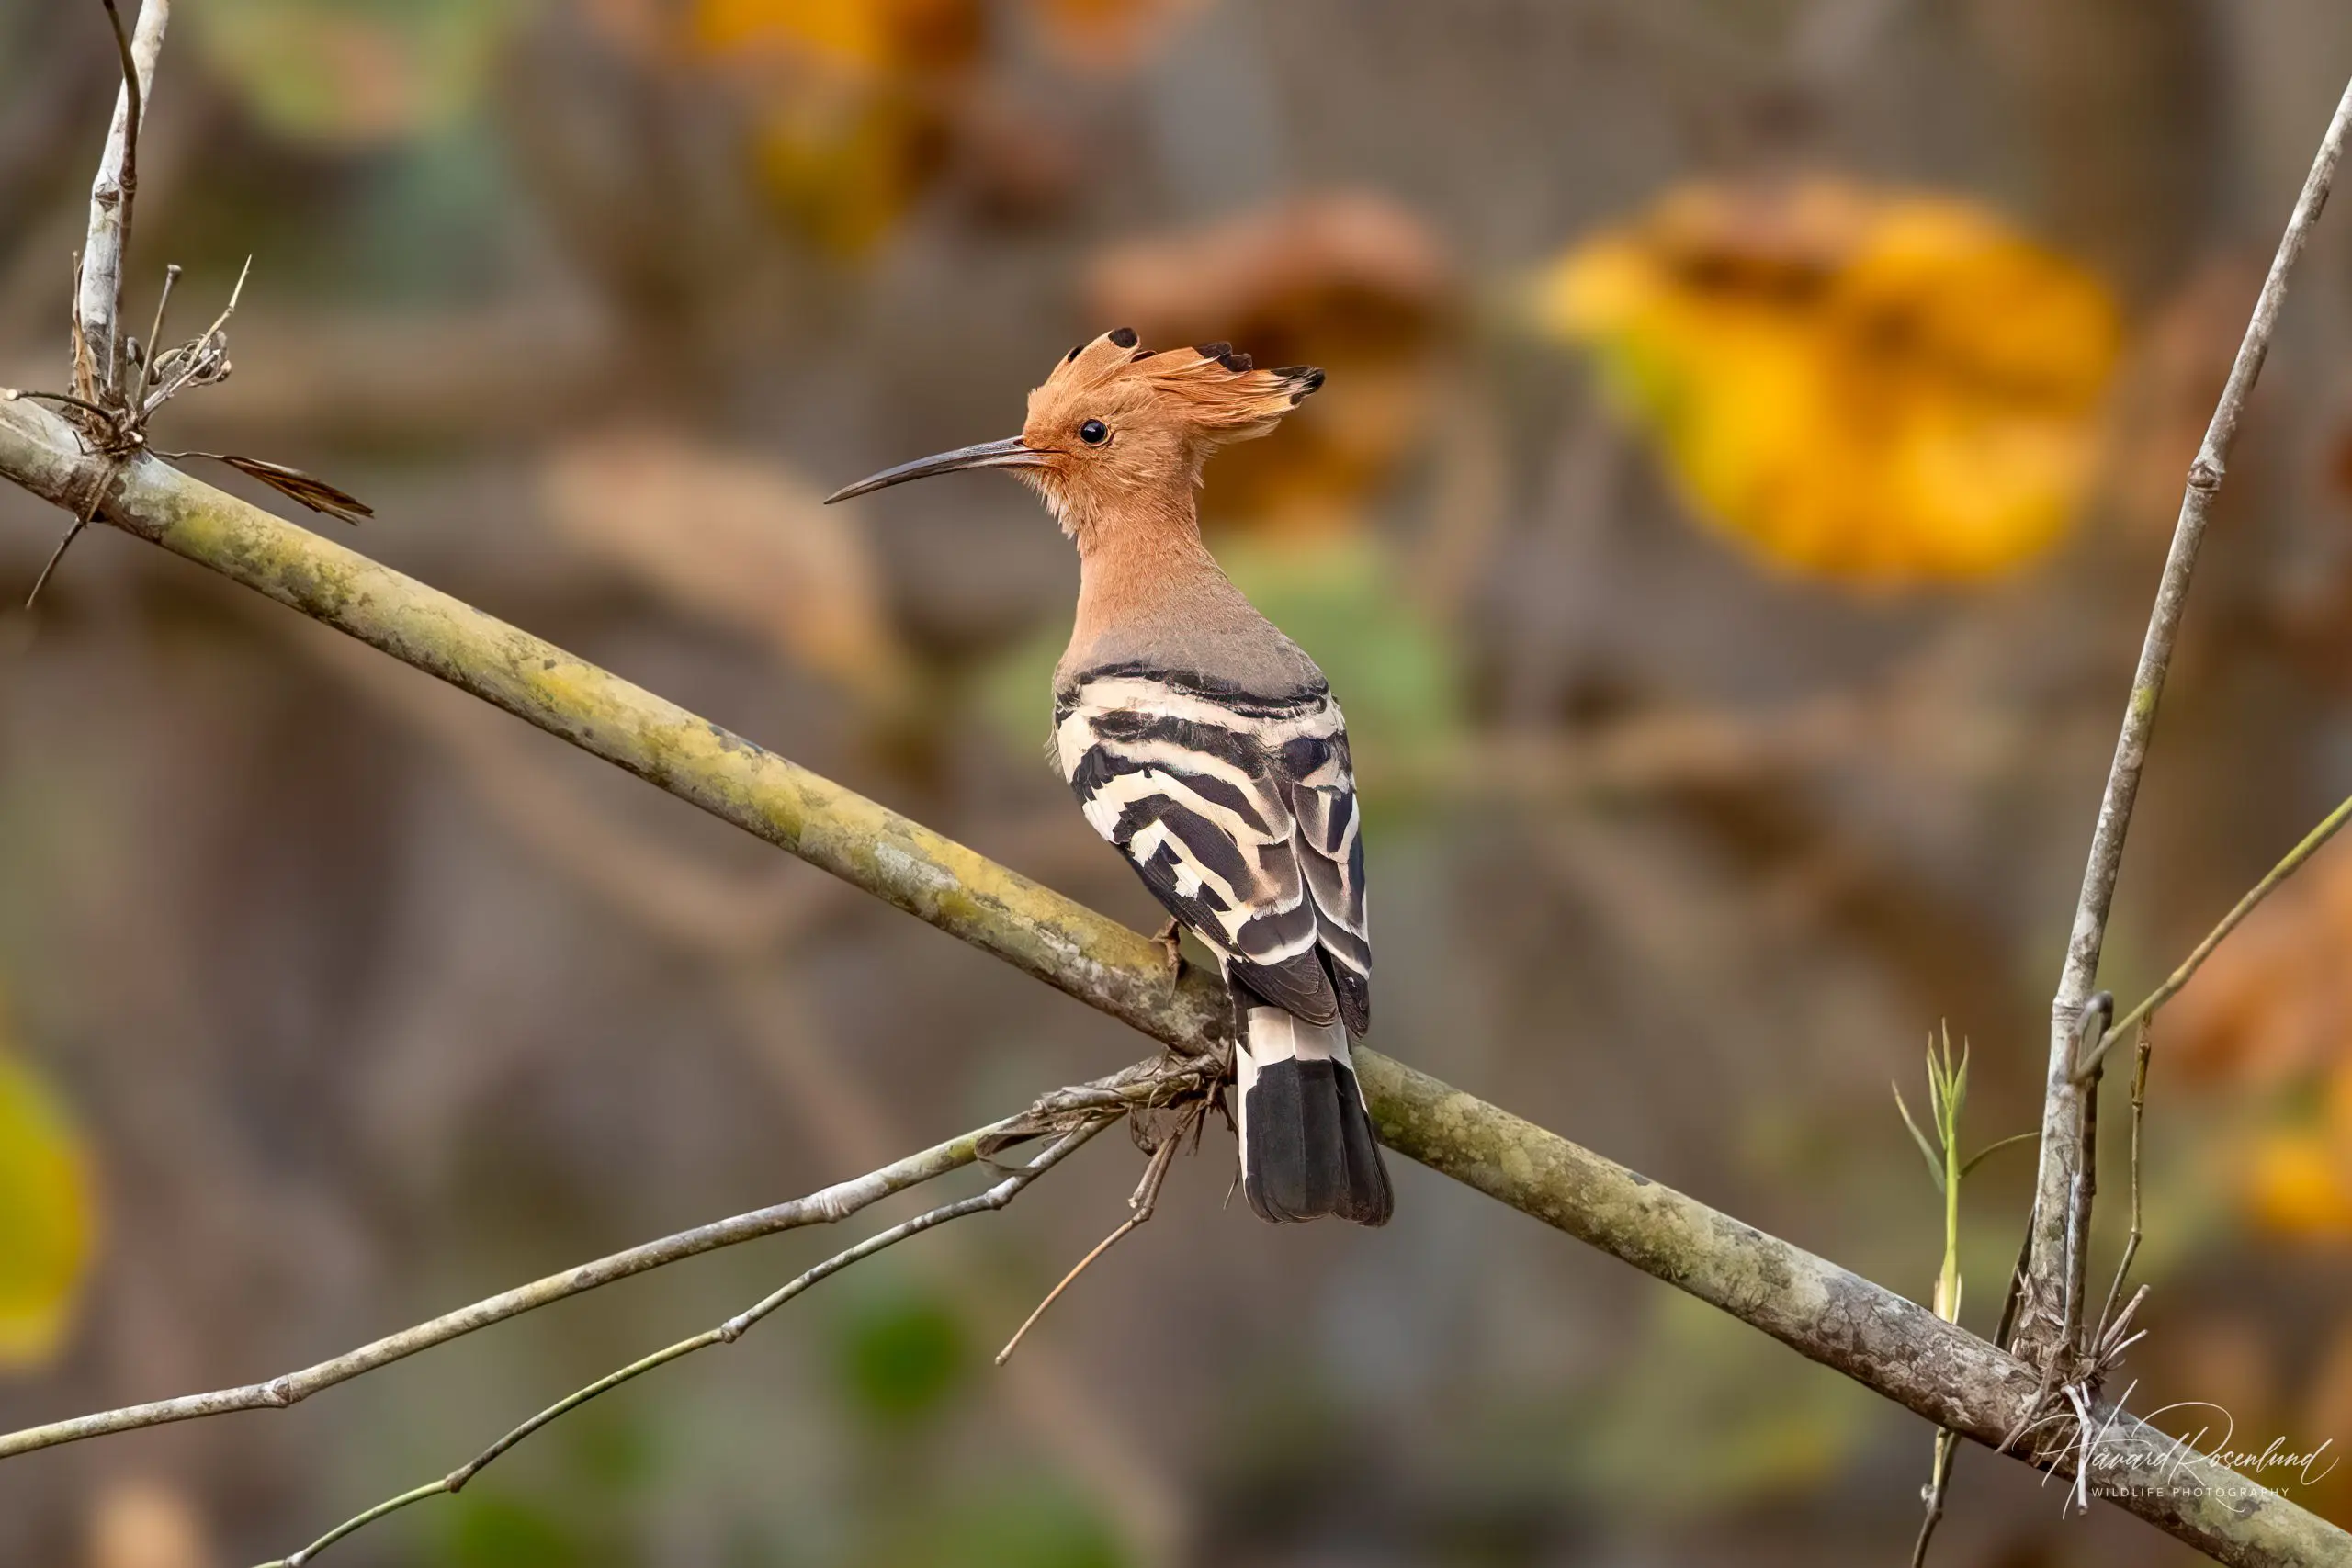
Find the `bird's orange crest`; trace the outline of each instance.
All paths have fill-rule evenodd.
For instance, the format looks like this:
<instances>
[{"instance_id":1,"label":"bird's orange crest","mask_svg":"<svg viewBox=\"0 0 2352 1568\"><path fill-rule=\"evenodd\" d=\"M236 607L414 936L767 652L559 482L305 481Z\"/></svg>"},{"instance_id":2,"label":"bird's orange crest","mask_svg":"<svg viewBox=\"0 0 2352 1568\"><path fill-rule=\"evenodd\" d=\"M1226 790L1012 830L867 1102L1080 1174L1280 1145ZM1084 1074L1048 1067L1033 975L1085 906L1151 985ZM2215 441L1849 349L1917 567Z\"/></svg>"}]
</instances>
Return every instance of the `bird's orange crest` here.
<instances>
[{"instance_id":1,"label":"bird's orange crest","mask_svg":"<svg viewBox=\"0 0 2352 1568\"><path fill-rule=\"evenodd\" d=\"M1157 352L1141 348L1133 328L1118 328L1072 350L1031 396L1022 434L905 462L833 492L829 504L932 475L985 468L1008 469L1037 490L1083 552L1110 531L1136 538L1161 532L1199 540L1191 494L1208 454L1222 444L1262 435L1324 381L1322 370L1305 366L1262 371L1224 342Z\"/></svg>"},{"instance_id":2,"label":"bird's orange crest","mask_svg":"<svg viewBox=\"0 0 2352 1568\"><path fill-rule=\"evenodd\" d=\"M1030 396L1021 443L1043 459L1019 474L1042 492L1067 530L1079 534L1111 508L1149 506L1155 501L1187 502L1208 454L1222 444L1261 436L1324 382L1323 371L1306 366L1261 370L1225 342L1156 351L1142 346L1134 330L1119 327L1073 349Z\"/></svg>"},{"instance_id":3,"label":"bird's orange crest","mask_svg":"<svg viewBox=\"0 0 2352 1568\"><path fill-rule=\"evenodd\" d=\"M1114 412L1148 425L1178 428L1191 439L1215 445L1260 435L1324 382L1323 371L1306 366L1259 370L1248 355L1221 342L1165 351L1142 347L1133 328L1118 328L1071 350L1043 384L1031 393L1024 439L1035 445L1086 444L1079 434L1087 419L1102 419L1107 426Z\"/></svg>"}]
</instances>

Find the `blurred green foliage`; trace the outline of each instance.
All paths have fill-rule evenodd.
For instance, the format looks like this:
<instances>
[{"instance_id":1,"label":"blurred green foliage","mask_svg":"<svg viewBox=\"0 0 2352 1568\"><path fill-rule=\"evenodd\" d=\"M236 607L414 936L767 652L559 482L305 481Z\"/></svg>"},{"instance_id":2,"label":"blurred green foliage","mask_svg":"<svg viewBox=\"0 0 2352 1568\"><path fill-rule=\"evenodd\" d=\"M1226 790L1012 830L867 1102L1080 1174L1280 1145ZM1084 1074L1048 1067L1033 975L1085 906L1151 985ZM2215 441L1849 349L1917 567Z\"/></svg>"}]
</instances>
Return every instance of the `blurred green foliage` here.
<instances>
[{"instance_id":1,"label":"blurred green foliage","mask_svg":"<svg viewBox=\"0 0 2352 1568\"><path fill-rule=\"evenodd\" d=\"M913 1510L878 1543L865 1568L935 1568L944 1563L964 1568L1121 1568L1126 1559L1107 1522L1082 1497L1060 1485L1023 1478L950 1496Z\"/></svg>"},{"instance_id":2,"label":"blurred green foliage","mask_svg":"<svg viewBox=\"0 0 2352 1568\"><path fill-rule=\"evenodd\" d=\"M1359 535L1294 547L1239 540L1217 545L1220 559L1245 593L1321 664L1348 716L1351 746L1360 770L1374 771L1388 761L1400 765L1440 752L1460 739L1464 719L1462 679L1455 647L1414 604L1395 553L1374 536Z\"/></svg>"},{"instance_id":3,"label":"blurred green foliage","mask_svg":"<svg viewBox=\"0 0 2352 1568\"><path fill-rule=\"evenodd\" d=\"M1418 764L1461 743L1465 723L1464 680L1456 647L1409 597L1395 552L1375 536L1360 535L1283 544L1220 537L1211 547L1235 583L1322 667L1347 716L1351 753L1366 790L1366 815L1375 819L1398 808L1401 795L1382 771L1412 775ZM1056 625L1001 658L981 679L979 699L990 724L1024 752L1048 737L1053 669L1067 641L1067 629Z\"/></svg>"},{"instance_id":4,"label":"blurred green foliage","mask_svg":"<svg viewBox=\"0 0 2352 1568\"><path fill-rule=\"evenodd\" d=\"M393 141L447 125L477 105L488 84L497 51L526 7L517 0L210 0L189 12L194 36L208 69L233 90L249 113L275 132L304 141L366 145Z\"/></svg>"},{"instance_id":5,"label":"blurred green foliage","mask_svg":"<svg viewBox=\"0 0 2352 1568\"><path fill-rule=\"evenodd\" d=\"M447 1516L444 1551L437 1556L451 1568L578 1568L591 1561L581 1536L558 1509L548 1504L492 1492L461 1494Z\"/></svg>"},{"instance_id":6,"label":"blurred green foliage","mask_svg":"<svg viewBox=\"0 0 2352 1568\"><path fill-rule=\"evenodd\" d=\"M1827 1375L1754 1329L1680 1292L1660 1292L1642 1341L1595 1404L1579 1417L1571 1450L1571 1467L1584 1486L1622 1505L1670 1514L1702 1505L1711 1509L1762 1501L1821 1485L1850 1459L1880 1409L1874 1395L1844 1380Z\"/></svg>"},{"instance_id":7,"label":"blurred green foliage","mask_svg":"<svg viewBox=\"0 0 2352 1568\"><path fill-rule=\"evenodd\" d=\"M834 1345L831 1359L846 1399L864 1416L885 1427L905 1428L938 1413L968 1375L971 1353L955 1310L935 1294L901 1281L882 1290L856 1298L836 1316L831 1327Z\"/></svg>"}]
</instances>

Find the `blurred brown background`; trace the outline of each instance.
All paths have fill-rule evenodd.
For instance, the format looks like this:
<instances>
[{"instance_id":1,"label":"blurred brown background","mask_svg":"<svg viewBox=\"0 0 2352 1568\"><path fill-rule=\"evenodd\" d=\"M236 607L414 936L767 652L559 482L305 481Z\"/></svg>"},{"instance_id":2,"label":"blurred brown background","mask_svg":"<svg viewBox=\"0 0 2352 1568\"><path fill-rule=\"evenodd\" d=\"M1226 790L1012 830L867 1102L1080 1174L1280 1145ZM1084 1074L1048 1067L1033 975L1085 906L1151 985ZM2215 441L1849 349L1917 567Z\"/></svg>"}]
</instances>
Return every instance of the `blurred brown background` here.
<instances>
[{"instance_id":1,"label":"blurred brown background","mask_svg":"<svg viewBox=\"0 0 2352 1568\"><path fill-rule=\"evenodd\" d=\"M2352 58L2352 16L2325 0L182 0L149 121L128 316L143 325L167 259L195 324L253 254L228 386L173 406L161 440L302 464L377 506L356 545L1141 926L1158 914L1037 759L1076 567L1034 501L996 477L942 480L830 513L814 497L886 463L1016 429L1023 395L1070 343L1113 325L1329 367L1330 386L1272 438L1213 463L1204 508L1234 573L1327 667L1351 714L1370 813L1383 1048L1923 1300L1940 1258L1939 1204L1889 1096L1939 1020L1974 1044L1970 1145L2033 1126L2047 1003L2120 703L2183 475L2272 244ZM97 529L30 614L0 615L0 1425L268 1376L556 1267L849 1175L1139 1054L1111 1021L539 735L180 562ZM1119 1218L1138 1158L1112 1135L1013 1207L854 1269L747 1338L590 1405L475 1483L336 1548L334 1562L540 1565L1781 1564L1907 1562L1929 1429L1744 1327L1416 1168L1387 1231L1275 1230L1224 1206L1230 1139L1178 1166L1159 1220L1092 1270L1001 1373L987 1359L1046 1287ZM2335 849L2239 936L2157 1027L2136 1408L2214 1400L2253 1443L2352 1444L2352 851ZM2352 784L2352 212L2338 204L2309 254L2220 505L2127 862L2104 979L2128 1005ZM96 1568L234 1568L435 1474L572 1385L729 1314L840 1243L802 1235L685 1265L469 1339L301 1405L41 1452L0 1466L0 1560ZM96 5L0 0L0 383L60 384L69 275L117 68ZM1969 1450L1936 1560L1957 1567L2185 1562L2188 1554L2111 1510L2062 1523L2056 1491ZM1965 1322L1989 1333L2022 1217L2031 1156L2009 1152L1964 1192ZM0 492L0 590L22 593L65 519ZM2108 1137L2101 1263L2120 1241L2123 1138ZM2352 1471L2294 1495L2352 1519Z\"/></svg>"}]
</instances>

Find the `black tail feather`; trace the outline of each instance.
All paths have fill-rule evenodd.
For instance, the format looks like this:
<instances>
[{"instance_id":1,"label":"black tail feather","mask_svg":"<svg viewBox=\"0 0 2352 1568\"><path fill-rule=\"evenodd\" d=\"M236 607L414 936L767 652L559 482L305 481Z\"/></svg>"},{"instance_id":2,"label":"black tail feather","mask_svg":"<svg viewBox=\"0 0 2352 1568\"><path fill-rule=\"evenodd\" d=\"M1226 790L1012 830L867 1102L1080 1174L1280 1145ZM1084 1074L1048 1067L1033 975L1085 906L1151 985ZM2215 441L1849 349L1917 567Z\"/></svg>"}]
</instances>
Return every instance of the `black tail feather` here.
<instances>
[{"instance_id":1,"label":"black tail feather","mask_svg":"<svg viewBox=\"0 0 2352 1568\"><path fill-rule=\"evenodd\" d=\"M1272 1222L1305 1221L1330 1214L1370 1226L1385 1224L1393 1210L1393 1195L1355 1077L1348 1066L1329 1059L1293 1059L1269 1063L1258 1070L1243 1108L1242 1167L1245 1195L1258 1215Z\"/></svg>"}]
</instances>

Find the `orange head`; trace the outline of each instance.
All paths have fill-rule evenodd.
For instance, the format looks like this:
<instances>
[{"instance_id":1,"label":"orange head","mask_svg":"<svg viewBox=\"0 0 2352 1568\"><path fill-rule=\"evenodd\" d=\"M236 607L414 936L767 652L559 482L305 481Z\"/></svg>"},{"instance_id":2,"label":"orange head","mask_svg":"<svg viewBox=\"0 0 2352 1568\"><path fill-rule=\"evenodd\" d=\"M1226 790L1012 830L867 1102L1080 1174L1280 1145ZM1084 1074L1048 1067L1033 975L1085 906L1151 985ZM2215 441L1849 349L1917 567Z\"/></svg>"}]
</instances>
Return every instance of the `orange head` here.
<instances>
[{"instance_id":1,"label":"orange head","mask_svg":"<svg viewBox=\"0 0 2352 1568\"><path fill-rule=\"evenodd\" d=\"M1323 371L1303 366L1263 371L1223 342L1156 352L1140 347L1134 330L1122 327L1073 349L1031 395L1022 434L902 464L841 490L829 502L844 500L906 480L964 468L1006 468L1038 490L1066 530L1084 542L1100 524L1127 512L1162 513L1171 502L1188 511L1206 456L1219 445L1261 435L1324 380Z\"/></svg>"}]
</instances>

